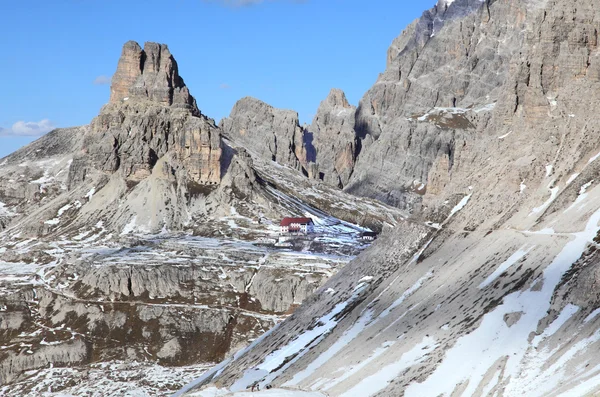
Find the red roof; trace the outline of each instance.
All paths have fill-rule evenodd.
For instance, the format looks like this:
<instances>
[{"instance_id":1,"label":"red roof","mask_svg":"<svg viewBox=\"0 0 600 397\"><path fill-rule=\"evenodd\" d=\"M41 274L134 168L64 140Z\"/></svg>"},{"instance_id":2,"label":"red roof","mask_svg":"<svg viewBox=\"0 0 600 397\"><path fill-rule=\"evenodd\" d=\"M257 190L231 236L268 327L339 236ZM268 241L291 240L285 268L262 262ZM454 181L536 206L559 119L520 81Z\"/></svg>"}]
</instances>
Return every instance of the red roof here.
<instances>
[{"instance_id":1,"label":"red roof","mask_svg":"<svg viewBox=\"0 0 600 397\"><path fill-rule=\"evenodd\" d=\"M312 224L313 222L311 218L296 218L286 217L281 221L280 226L289 226L293 223L298 224Z\"/></svg>"}]
</instances>

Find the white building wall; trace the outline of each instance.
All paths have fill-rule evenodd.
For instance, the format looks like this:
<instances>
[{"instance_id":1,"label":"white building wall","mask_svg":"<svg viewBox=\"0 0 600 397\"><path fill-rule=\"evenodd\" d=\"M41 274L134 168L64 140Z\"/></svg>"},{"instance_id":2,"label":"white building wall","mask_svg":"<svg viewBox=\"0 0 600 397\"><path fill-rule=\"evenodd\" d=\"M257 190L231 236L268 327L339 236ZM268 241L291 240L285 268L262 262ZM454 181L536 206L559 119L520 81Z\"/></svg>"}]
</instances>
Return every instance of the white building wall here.
<instances>
[{"instance_id":1,"label":"white building wall","mask_svg":"<svg viewBox=\"0 0 600 397\"><path fill-rule=\"evenodd\" d=\"M289 233L291 229L292 230L297 230L303 233L313 233L314 231L314 225L312 224L306 224L292 223L288 226L280 226L280 229L281 233Z\"/></svg>"}]
</instances>

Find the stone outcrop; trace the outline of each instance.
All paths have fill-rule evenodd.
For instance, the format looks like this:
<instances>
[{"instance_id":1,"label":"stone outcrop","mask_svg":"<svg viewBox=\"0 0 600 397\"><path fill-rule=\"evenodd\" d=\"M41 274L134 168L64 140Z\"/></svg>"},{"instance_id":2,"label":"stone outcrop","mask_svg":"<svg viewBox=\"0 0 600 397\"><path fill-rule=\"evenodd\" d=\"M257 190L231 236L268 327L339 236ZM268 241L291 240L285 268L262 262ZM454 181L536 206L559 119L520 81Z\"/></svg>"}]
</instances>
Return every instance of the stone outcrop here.
<instances>
[{"instance_id":1,"label":"stone outcrop","mask_svg":"<svg viewBox=\"0 0 600 397\"><path fill-rule=\"evenodd\" d=\"M317 162L318 178L333 186L343 187L347 184L353 171L356 151L356 140L354 126L356 108L349 104L343 91L336 89L332 89L328 96L320 105L309 129L309 134L312 134L312 142L315 152L313 161Z\"/></svg>"},{"instance_id":2,"label":"stone outcrop","mask_svg":"<svg viewBox=\"0 0 600 397\"><path fill-rule=\"evenodd\" d=\"M195 114L199 113L195 100L190 94L183 80L179 75L177 63L168 49L167 45L149 42L145 43L143 51L137 42L129 41L124 45L117 69L112 79L110 103L117 103L135 98L146 99L164 105L182 107L190 110Z\"/></svg>"},{"instance_id":3,"label":"stone outcrop","mask_svg":"<svg viewBox=\"0 0 600 397\"><path fill-rule=\"evenodd\" d=\"M169 153L173 168L184 167L190 180L199 183L219 183L221 174L221 143L219 130L206 118L194 116L186 110L174 109L132 100L123 103L106 105L99 116L92 121L91 131L85 138L85 154L99 170L113 173L118 171L123 177L138 180L148 177L157 161Z\"/></svg>"},{"instance_id":4,"label":"stone outcrop","mask_svg":"<svg viewBox=\"0 0 600 397\"><path fill-rule=\"evenodd\" d=\"M233 384L242 389L247 381L279 387L316 391L332 396L374 395L385 396L491 395L510 396L591 395L600 392L597 354L600 302L598 294L600 211L598 112L600 81L598 75L600 11L592 0L492 1L441 1L397 38L388 55L388 69L359 103L355 128L360 139L359 156L347 190L378 197L413 210L415 224L398 226L340 272L265 339L211 379L222 389ZM336 323L326 336L298 342L332 318ZM272 371L259 372L273 356L286 364Z\"/></svg>"},{"instance_id":5,"label":"stone outcrop","mask_svg":"<svg viewBox=\"0 0 600 397\"><path fill-rule=\"evenodd\" d=\"M118 62L117 70L113 75L111 83L111 89L110 102L118 102L128 98L130 94L129 90L136 82L142 73L143 61L142 57L143 51L137 42L129 41L123 47L121 56Z\"/></svg>"},{"instance_id":6,"label":"stone outcrop","mask_svg":"<svg viewBox=\"0 0 600 397\"><path fill-rule=\"evenodd\" d=\"M297 112L275 108L255 98L247 97L238 101L234 106L229 117L222 120L219 125L223 131L223 134L262 159L270 160L298 170L306 169L308 163L304 129L300 126Z\"/></svg>"},{"instance_id":7,"label":"stone outcrop","mask_svg":"<svg viewBox=\"0 0 600 397\"><path fill-rule=\"evenodd\" d=\"M174 174L181 169L190 182L204 184L219 184L221 177L221 163L222 145L219 131L213 121L200 114L195 101L178 72L177 64L166 45L146 42L143 51L137 43L129 41L125 44L112 83L110 101L91 123L91 130L85 137L83 154L74 159L73 178L79 181L83 179L81 175L86 166L85 160L89 160L92 167L104 172L114 173L119 172L122 177L139 182L149 176L158 160L164 158Z\"/></svg>"},{"instance_id":8,"label":"stone outcrop","mask_svg":"<svg viewBox=\"0 0 600 397\"><path fill-rule=\"evenodd\" d=\"M449 6L443 1L412 24L393 42L388 52L387 67L376 83L361 100L357 110L355 131L360 140L357 151L358 159L351 179L346 187L349 192L381 199L388 203L414 211L420 207L424 190L414 188L424 185L425 190L432 167L439 157L449 157L448 173L453 173L457 142L485 130L490 116L490 111L498 100L510 69L510 60L521 47L525 34L513 34L525 29L522 6L498 3L491 9L486 1L457 0Z\"/></svg>"},{"instance_id":9,"label":"stone outcrop","mask_svg":"<svg viewBox=\"0 0 600 397\"><path fill-rule=\"evenodd\" d=\"M248 97L242 99L235 104L229 117L222 120L220 126L226 136L252 153L262 159L273 161L300 171L309 178L321 180L330 185L341 188L347 184L353 171L357 149L354 128L355 107L351 106L341 90L333 89L328 96L321 104L311 126L299 126L298 113L288 110L277 109L257 99Z\"/></svg>"}]
</instances>

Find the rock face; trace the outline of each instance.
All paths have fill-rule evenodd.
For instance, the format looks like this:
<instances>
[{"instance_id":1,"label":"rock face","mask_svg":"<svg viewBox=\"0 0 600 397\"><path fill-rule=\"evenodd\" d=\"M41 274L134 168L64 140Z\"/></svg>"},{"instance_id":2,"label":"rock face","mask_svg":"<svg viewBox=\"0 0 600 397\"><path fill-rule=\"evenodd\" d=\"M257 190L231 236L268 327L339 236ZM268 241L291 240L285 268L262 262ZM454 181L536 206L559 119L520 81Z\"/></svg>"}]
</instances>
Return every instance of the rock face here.
<instances>
[{"instance_id":1,"label":"rock face","mask_svg":"<svg viewBox=\"0 0 600 397\"><path fill-rule=\"evenodd\" d=\"M134 219L140 230L157 231L165 228L180 229L198 212L205 214L217 211L220 206L213 200L211 205L206 205L207 197L217 189L227 168L223 159L223 144L220 131L213 121L201 114L178 72L177 64L165 44L146 43L143 51L136 42L128 42L124 46L112 84L110 102L101 109L100 113L91 123L84 137L81 150L74 154L69 171L67 187L71 193L86 186L96 191L106 187L102 195L106 203L88 207L88 216L105 220L105 226L115 230L121 230Z\"/></svg>"},{"instance_id":2,"label":"rock face","mask_svg":"<svg viewBox=\"0 0 600 397\"><path fill-rule=\"evenodd\" d=\"M314 159L310 160L316 162L319 174L318 178L333 186L343 187L347 184L353 171L356 152L356 140L354 125L356 108L349 104L343 91L336 89L332 89L328 96L320 105L309 129L312 136L312 142L315 149Z\"/></svg>"},{"instance_id":3,"label":"rock face","mask_svg":"<svg viewBox=\"0 0 600 397\"><path fill-rule=\"evenodd\" d=\"M146 42L143 51L137 42L129 41L124 45L117 69L112 79L110 103L116 103L133 98L146 99L163 105L181 107L191 110L194 115L199 114L195 100L190 94L178 72L178 65L165 44Z\"/></svg>"},{"instance_id":4,"label":"rock face","mask_svg":"<svg viewBox=\"0 0 600 397\"><path fill-rule=\"evenodd\" d=\"M187 110L175 109L132 99L123 103L106 105L98 117L92 121L90 133L85 137L85 156L90 158L93 165L100 170L113 173L118 171L123 177L139 181L149 176L159 159L168 158L169 165L174 169L180 168L185 169L190 180L197 183L219 183L221 176L221 150L220 132L211 121L203 117L195 117Z\"/></svg>"},{"instance_id":5,"label":"rock face","mask_svg":"<svg viewBox=\"0 0 600 397\"><path fill-rule=\"evenodd\" d=\"M126 43L112 85L111 100L88 126L56 130L0 161L0 396L36 397L49 391L65 394L139 395L149 380L156 385L144 395L166 396L193 377L180 366L218 362L243 347L282 320L354 256L369 245L361 239L359 223L378 230L401 221L406 214L378 202L352 196L305 177L301 172L316 167L295 112L277 110L252 99L246 113L235 111L232 125L246 125L266 133L266 151L257 153L259 139L222 139L221 130L197 109L166 46L147 42L143 51L134 41ZM277 223L283 216L303 216L308 212L319 222L322 235L297 236L280 247ZM149 373L139 376L145 367L163 374L167 365L178 381ZM272 163L273 155L287 167ZM104 374L107 382L93 381ZM80 378L89 378L82 384L74 385Z\"/></svg>"},{"instance_id":6,"label":"rock face","mask_svg":"<svg viewBox=\"0 0 600 397\"><path fill-rule=\"evenodd\" d=\"M248 97L237 102L228 118L223 119L220 124L224 134L262 159L273 161L300 171L309 178L321 180L330 185L341 188L347 184L353 171L357 151L354 127L355 108L349 104L343 92L334 88L321 104L311 126L307 127L300 127L297 113L287 110L277 109L257 99Z\"/></svg>"},{"instance_id":7,"label":"rock face","mask_svg":"<svg viewBox=\"0 0 600 397\"><path fill-rule=\"evenodd\" d=\"M306 169L309 160L306 147L304 130L299 124L298 115L295 111L277 109L255 98L247 97L238 101L234 106L229 117L222 120L220 126L224 134L251 152L261 157L298 170Z\"/></svg>"},{"instance_id":8,"label":"rock face","mask_svg":"<svg viewBox=\"0 0 600 397\"><path fill-rule=\"evenodd\" d=\"M598 32L600 28L600 11L594 1L549 0L545 1L496 0L484 1L457 0L441 2L408 28L395 42L388 54L388 68L358 105L355 129L360 140L358 159L346 190L381 199L413 210L413 221L398 226L343 269L265 339L203 380L238 391L253 383L321 392L329 396L409 396L471 395L524 396L594 395L600 391L596 350L599 344L600 302L597 294L600 232L600 172L598 134L600 93Z\"/></svg>"},{"instance_id":9,"label":"rock face","mask_svg":"<svg viewBox=\"0 0 600 397\"><path fill-rule=\"evenodd\" d=\"M125 44L112 82L110 102L102 110L99 116L92 121L90 133L85 138L85 157L90 158L94 167L100 170L113 173L119 171L123 177L138 181L148 177L159 159L169 157L164 167L171 167L174 173L179 168L186 169L188 179L194 183L217 184L221 177L221 142L220 133L213 121L201 115L192 96L179 75L177 64L165 44L146 43L143 51L137 43L129 41Z\"/></svg>"},{"instance_id":10,"label":"rock face","mask_svg":"<svg viewBox=\"0 0 600 397\"><path fill-rule=\"evenodd\" d=\"M509 60L516 52L523 37L506 30L505 20L492 18L488 3L477 0L459 0L451 2L440 0L437 5L408 27L390 46L387 56L387 67L373 87L363 97L357 109L349 105L342 91L334 89L321 104L310 127L304 130L298 125L296 112L276 109L256 99L244 98L235 105L229 118L223 120L221 126L225 133L262 157L303 171L307 176L346 190L352 194L374 198L406 210L418 211L429 185L435 191L439 178L430 180L430 172L446 174L452 171L456 136L482 130L486 125L490 110L486 106L495 103L509 70ZM489 43L489 47L473 42L473 37L482 37L482 26L500 41ZM525 22L520 16L514 24L523 27ZM448 33L437 37L442 28ZM445 171L437 168L446 164Z\"/></svg>"},{"instance_id":11,"label":"rock face","mask_svg":"<svg viewBox=\"0 0 600 397\"><path fill-rule=\"evenodd\" d=\"M409 27L393 43L388 52L388 67L375 84L365 95L357 108L356 131L361 140L359 158L347 190L353 193L377 198L406 209L417 209L428 184L429 174L438 158L445 157L449 158L449 166L444 172L452 172L457 138L481 132L485 127L489 112L485 106L496 102L510 69L510 60L520 47L523 36L513 32L525 26L525 20L520 16L510 23L505 19L508 14L515 15L514 11L519 5L497 4L493 16L487 2L458 0L447 7L445 2L440 2ZM422 184L424 189L414 189ZM443 29L445 34L437 35Z\"/></svg>"}]
</instances>

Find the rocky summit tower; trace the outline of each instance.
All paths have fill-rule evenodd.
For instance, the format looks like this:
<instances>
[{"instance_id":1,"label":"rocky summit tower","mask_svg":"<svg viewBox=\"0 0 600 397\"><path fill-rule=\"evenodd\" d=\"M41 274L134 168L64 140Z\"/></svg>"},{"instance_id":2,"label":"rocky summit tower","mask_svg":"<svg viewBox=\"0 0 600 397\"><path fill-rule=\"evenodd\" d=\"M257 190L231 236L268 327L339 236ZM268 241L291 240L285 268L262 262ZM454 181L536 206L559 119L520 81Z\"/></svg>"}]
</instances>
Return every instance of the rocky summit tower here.
<instances>
[{"instance_id":1,"label":"rocky summit tower","mask_svg":"<svg viewBox=\"0 0 600 397\"><path fill-rule=\"evenodd\" d=\"M146 43L143 50L136 42L130 41L124 45L112 83L110 101L93 121L90 132L86 138L85 155L97 169L112 173L118 172L128 180L139 181L149 176L159 161L166 174L184 176L194 183L207 184L219 184L221 177L221 141L220 134L213 121L203 116L198 109L195 101L179 74L177 64L166 45L155 43Z\"/></svg>"}]
</instances>

